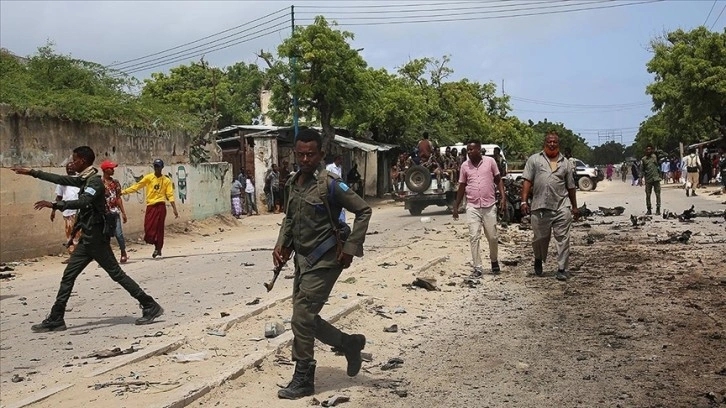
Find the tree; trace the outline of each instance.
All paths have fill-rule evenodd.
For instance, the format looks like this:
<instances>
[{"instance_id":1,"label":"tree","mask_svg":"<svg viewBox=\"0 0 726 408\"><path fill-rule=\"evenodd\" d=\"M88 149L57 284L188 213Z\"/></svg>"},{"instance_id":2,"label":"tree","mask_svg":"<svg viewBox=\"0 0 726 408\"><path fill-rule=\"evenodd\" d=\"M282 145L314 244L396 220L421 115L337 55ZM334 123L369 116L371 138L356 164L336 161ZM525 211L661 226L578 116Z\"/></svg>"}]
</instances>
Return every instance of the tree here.
<instances>
[{"instance_id":1,"label":"tree","mask_svg":"<svg viewBox=\"0 0 726 408\"><path fill-rule=\"evenodd\" d=\"M348 41L353 39L353 33L334 29L335 23L329 24L323 16L317 16L312 24L305 27L296 27L292 36L279 45L278 54L279 58L294 57L296 61L292 69L285 69L279 61L275 63L268 61L275 79L272 98L275 109L285 113L291 110L291 95L295 95L298 99L301 109L311 121L313 113L322 125L324 141L323 146L324 151L331 151L331 144L335 134L333 124L334 120L342 118L345 112L356 105L364 92L362 85L366 64L357 50L351 48Z\"/></svg>"},{"instance_id":2,"label":"tree","mask_svg":"<svg viewBox=\"0 0 726 408\"><path fill-rule=\"evenodd\" d=\"M626 147L620 143L610 141L594 148L593 147L591 158L592 156L592 164L599 165L603 165L623 162L625 158L625 151Z\"/></svg>"},{"instance_id":3,"label":"tree","mask_svg":"<svg viewBox=\"0 0 726 408\"><path fill-rule=\"evenodd\" d=\"M655 81L646 87L646 92L652 96L655 111L662 116L658 119L663 121L670 135L677 135L682 142L688 143L706 140L719 133L726 140L726 30L722 33L712 32L704 27L699 27L689 32L680 29L650 41L654 56L647 64L648 72L655 74ZM643 134L656 135L646 129ZM645 121L646 126L653 123ZM650 140L656 145L656 140Z\"/></svg>"}]
</instances>

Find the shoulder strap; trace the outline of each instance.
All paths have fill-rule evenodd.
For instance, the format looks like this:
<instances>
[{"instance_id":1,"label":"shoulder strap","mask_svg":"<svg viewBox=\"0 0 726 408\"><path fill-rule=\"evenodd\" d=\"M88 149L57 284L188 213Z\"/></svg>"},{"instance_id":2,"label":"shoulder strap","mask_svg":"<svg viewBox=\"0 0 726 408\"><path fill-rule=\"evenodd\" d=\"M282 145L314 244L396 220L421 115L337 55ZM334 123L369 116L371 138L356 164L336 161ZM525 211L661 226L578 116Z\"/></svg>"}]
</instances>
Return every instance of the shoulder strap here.
<instances>
[{"instance_id":1,"label":"shoulder strap","mask_svg":"<svg viewBox=\"0 0 726 408\"><path fill-rule=\"evenodd\" d=\"M334 190L337 180L334 175L326 170L321 170L317 179L317 186L320 197L327 211L332 228L336 231L338 230L338 224L333 216L329 199L334 197ZM331 179L330 184L326 185L329 178Z\"/></svg>"}]
</instances>

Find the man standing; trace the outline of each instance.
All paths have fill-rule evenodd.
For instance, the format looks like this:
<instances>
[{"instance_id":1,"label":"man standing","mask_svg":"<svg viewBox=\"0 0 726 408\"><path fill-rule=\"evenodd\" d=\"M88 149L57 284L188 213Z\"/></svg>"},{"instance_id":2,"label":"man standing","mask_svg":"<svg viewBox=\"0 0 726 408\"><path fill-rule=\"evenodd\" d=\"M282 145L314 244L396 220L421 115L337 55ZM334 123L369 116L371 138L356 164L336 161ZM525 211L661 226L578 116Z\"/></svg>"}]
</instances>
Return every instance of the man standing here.
<instances>
[{"instance_id":1,"label":"man standing","mask_svg":"<svg viewBox=\"0 0 726 408\"><path fill-rule=\"evenodd\" d=\"M429 136L428 132L423 132L423 138L418 142L417 149L418 151L419 163L422 164L429 160L434 150L433 146L429 140Z\"/></svg>"},{"instance_id":2,"label":"man standing","mask_svg":"<svg viewBox=\"0 0 726 408\"><path fill-rule=\"evenodd\" d=\"M69 256L73 251L78 244L81 232L80 230L74 230L76 219L77 209L67 209L62 212L64 221L64 225L66 240L68 244L68 250ZM56 196L55 202L77 200L80 189L78 187L70 185L61 185L57 185L55 190ZM72 163L68 162L66 166L66 172L68 176L74 176L75 172L72 167ZM54 221L56 211L54 208L49 216L52 222ZM68 258L60 263L66 264L71 260Z\"/></svg>"},{"instance_id":3,"label":"man standing","mask_svg":"<svg viewBox=\"0 0 726 408\"><path fill-rule=\"evenodd\" d=\"M627 162L623 162L620 168L620 174L622 182L626 182L627 174L628 170L628 166Z\"/></svg>"},{"instance_id":4,"label":"man standing","mask_svg":"<svg viewBox=\"0 0 726 408\"><path fill-rule=\"evenodd\" d=\"M232 184L230 188L232 215L239 220L243 212L242 201L242 192L244 188L242 181L244 177L241 172L238 179L233 180Z\"/></svg>"},{"instance_id":5,"label":"man standing","mask_svg":"<svg viewBox=\"0 0 726 408\"><path fill-rule=\"evenodd\" d=\"M248 215L259 215L255 194L255 188L252 171L248 169L247 176L245 182L245 186L246 202L245 200L246 207L246 211Z\"/></svg>"},{"instance_id":6,"label":"man standing","mask_svg":"<svg viewBox=\"0 0 726 408\"><path fill-rule=\"evenodd\" d=\"M481 232L482 228L488 241L492 273L497 274L501 271L498 262L498 245L495 184L498 187L501 199L500 207L505 211L507 205L503 182L495 159L481 155L481 145L479 141L468 142L467 148L468 160L462 164L459 175L459 184L455 203L452 211L454 220L458 220L458 211L465 193L467 200L467 221L469 228L470 247L474 269L472 277L478 278L483 275L483 270L480 243Z\"/></svg>"},{"instance_id":7,"label":"man standing","mask_svg":"<svg viewBox=\"0 0 726 408\"><path fill-rule=\"evenodd\" d=\"M152 259L162 255L162 250L164 242L164 227L167 210L166 209L166 201L169 202L173 210L175 218L179 217L177 209L174 202L173 181L168 177L161 173L165 163L160 159L156 159L153 163L154 172L146 175L137 183L123 190L122 194L130 194L135 192L142 188L146 187L146 211L144 223L145 236L144 237L145 242L155 245L155 249L152 255Z\"/></svg>"},{"instance_id":8,"label":"man standing","mask_svg":"<svg viewBox=\"0 0 726 408\"><path fill-rule=\"evenodd\" d=\"M652 215L651 197L651 193L654 189L656 197L656 215L660 215L661 203L660 169L659 166L658 159L654 152L653 146L649 144L646 146L645 155L640 161L641 165L640 171L645 182L646 205L647 209L646 215Z\"/></svg>"},{"instance_id":9,"label":"man standing","mask_svg":"<svg viewBox=\"0 0 726 408\"><path fill-rule=\"evenodd\" d=\"M670 167L670 162L667 157L661 162L661 176L664 184L667 184L669 179Z\"/></svg>"},{"instance_id":10,"label":"man standing","mask_svg":"<svg viewBox=\"0 0 726 408\"><path fill-rule=\"evenodd\" d=\"M314 346L315 338L344 352L347 362L347 375L356 376L362 366L361 351L366 343L365 335L357 334L351 335L344 333L321 318L319 314L342 270L350 266L354 256L362 256L365 237L372 212L367 203L357 195L338 177L325 170L321 163L323 156L321 134L312 129L304 129L299 132L295 145L295 153L300 169L286 184L290 197L290 204L281 228L273 253L273 261L276 267L286 262L294 251L293 311L291 321L294 338L292 348L292 359L297 363L291 383L278 391L278 398L295 399L315 394L314 381L316 362L314 358ZM334 227L337 231L337 212L342 207L356 215L351 234L342 242L337 240Z\"/></svg>"},{"instance_id":11,"label":"man standing","mask_svg":"<svg viewBox=\"0 0 726 408\"><path fill-rule=\"evenodd\" d=\"M689 155L684 158L685 166L687 172L686 181L686 194L687 198L689 195L696 196L696 189L699 183L699 173L701 169L701 162L696 152L695 148L690 148ZM692 190L692 192L688 190Z\"/></svg>"},{"instance_id":12,"label":"man standing","mask_svg":"<svg viewBox=\"0 0 726 408\"><path fill-rule=\"evenodd\" d=\"M534 270L535 275L539 276L543 275L543 263L546 261L551 234L555 236L558 266L556 280L567 280L566 270L568 265L570 246L570 227L573 219L578 220L579 214L576 199L576 187L574 181L572 164L559 151L559 139L556 132L551 131L546 134L545 145L543 151L533 155L527 160L523 174L524 181L521 197L521 210L523 215L531 214L531 223L533 232ZM529 194L532 189L533 193L531 209L528 204Z\"/></svg>"},{"instance_id":13,"label":"man standing","mask_svg":"<svg viewBox=\"0 0 726 408\"><path fill-rule=\"evenodd\" d=\"M342 163L343 159L341 155L336 155L333 162L332 162L325 167L327 171L336 175L342 179ZM345 223L346 220L345 211L341 209L339 218L341 222Z\"/></svg>"},{"instance_id":14,"label":"man standing","mask_svg":"<svg viewBox=\"0 0 726 408\"><path fill-rule=\"evenodd\" d=\"M133 279L124 273L115 258L110 245L110 236L104 234L106 207L105 188L97 169L91 167L95 159L94 151L89 146L80 146L73 150L72 169L79 173L78 177L63 176L25 168L12 169L18 174L27 175L62 185L79 187L80 193L77 200L51 202L47 201L39 201L34 204L34 209L50 208L55 210L78 209L78 222L82 230L82 235L78 245L71 255L70 261L64 271L55 302L48 317L40 323L32 326L31 331L36 332L61 331L66 329L64 318L67 303L71 295L75 281L86 266L95 261L105 270L112 279L118 283L142 305L142 317L136 320L137 325L148 324L163 314L163 309L153 298L145 293Z\"/></svg>"},{"instance_id":15,"label":"man standing","mask_svg":"<svg viewBox=\"0 0 726 408\"><path fill-rule=\"evenodd\" d=\"M495 147L493 151L493 157L496 162L498 170L501 178L505 178L507 174L506 169L506 162L502 156L501 154L501 150L499 147Z\"/></svg>"},{"instance_id":16,"label":"man standing","mask_svg":"<svg viewBox=\"0 0 726 408\"><path fill-rule=\"evenodd\" d=\"M120 263L125 263L128 259L126 251L126 246L122 228L122 222L127 223L127 217L121 196L121 186L118 180L114 179L113 177L117 164L109 160L105 160L100 166L103 173L102 179L104 184L107 207L108 211L115 219L115 229L114 233L121 252Z\"/></svg>"}]
</instances>

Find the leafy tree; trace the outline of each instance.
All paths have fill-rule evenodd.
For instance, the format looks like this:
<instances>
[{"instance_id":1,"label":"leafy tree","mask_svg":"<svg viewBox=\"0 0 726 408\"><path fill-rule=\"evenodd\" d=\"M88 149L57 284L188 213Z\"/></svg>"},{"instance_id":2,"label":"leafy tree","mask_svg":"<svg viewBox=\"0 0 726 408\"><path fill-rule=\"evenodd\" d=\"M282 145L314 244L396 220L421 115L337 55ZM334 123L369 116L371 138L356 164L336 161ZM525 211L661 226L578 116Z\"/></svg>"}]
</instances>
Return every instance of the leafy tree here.
<instances>
[{"instance_id":1,"label":"leafy tree","mask_svg":"<svg viewBox=\"0 0 726 408\"><path fill-rule=\"evenodd\" d=\"M291 110L291 95L297 96L302 114L310 121L314 119L319 120L323 130L324 150L329 151L335 134L333 123L342 117L347 110L357 104L364 93L363 82L366 64L357 50L351 48L348 41L353 39L353 33L335 29L336 23L329 24L323 16L317 16L313 24L303 27L296 27L293 36L283 41L278 48L279 58L293 57L297 60L292 68L285 67L279 60L274 62L268 59L273 80L273 91L272 102L275 109L286 117Z\"/></svg>"},{"instance_id":2,"label":"leafy tree","mask_svg":"<svg viewBox=\"0 0 726 408\"><path fill-rule=\"evenodd\" d=\"M625 158L625 151L626 147L620 143L610 141L594 148L593 147L591 158L592 156L592 164L599 165L613 164L622 162Z\"/></svg>"},{"instance_id":3,"label":"leafy tree","mask_svg":"<svg viewBox=\"0 0 726 408\"><path fill-rule=\"evenodd\" d=\"M712 32L704 27L699 27L688 32L678 29L650 42L654 56L647 64L648 72L655 74L655 81L646 87L646 91L653 98L654 108L668 131L667 135L672 135L685 143L697 142L711 138L713 134L718 133L726 140L726 30L722 33ZM653 122L646 121L643 125L649 125L650 129L642 129L644 137L654 137L663 136L663 132L653 132ZM665 140L666 144L672 144L672 140ZM649 140L655 144L661 141Z\"/></svg>"}]
</instances>

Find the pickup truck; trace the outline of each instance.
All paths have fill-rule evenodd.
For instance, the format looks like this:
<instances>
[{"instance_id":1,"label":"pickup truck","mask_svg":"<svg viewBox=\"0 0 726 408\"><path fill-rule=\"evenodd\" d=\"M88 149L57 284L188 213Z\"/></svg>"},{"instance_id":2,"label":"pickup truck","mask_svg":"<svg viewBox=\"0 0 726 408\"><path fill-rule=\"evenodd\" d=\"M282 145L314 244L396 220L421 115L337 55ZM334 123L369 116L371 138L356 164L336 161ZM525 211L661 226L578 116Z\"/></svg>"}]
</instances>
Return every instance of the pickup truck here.
<instances>
[{"instance_id":1,"label":"pickup truck","mask_svg":"<svg viewBox=\"0 0 726 408\"><path fill-rule=\"evenodd\" d=\"M578 159L573 158L575 165L575 169L574 180L577 187L582 191L590 191L595 189L598 183L604 179L604 174L602 170L590 166ZM507 175L507 177L515 181L522 179L523 170L510 170Z\"/></svg>"},{"instance_id":2,"label":"pickup truck","mask_svg":"<svg viewBox=\"0 0 726 408\"><path fill-rule=\"evenodd\" d=\"M448 211L453 211L457 190L457 183L442 176L441 187L440 189L435 178L426 167L419 165L415 165L406 170L404 177L404 185L399 196L395 197L396 201L404 201L404 207L412 215L419 216L426 207L433 205L446 207ZM462 213L466 210L463 201L460 208Z\"/></svg>"}]
</instances>

